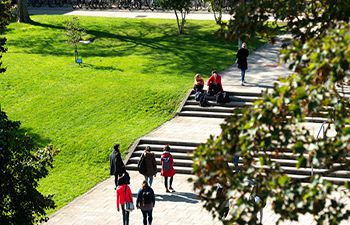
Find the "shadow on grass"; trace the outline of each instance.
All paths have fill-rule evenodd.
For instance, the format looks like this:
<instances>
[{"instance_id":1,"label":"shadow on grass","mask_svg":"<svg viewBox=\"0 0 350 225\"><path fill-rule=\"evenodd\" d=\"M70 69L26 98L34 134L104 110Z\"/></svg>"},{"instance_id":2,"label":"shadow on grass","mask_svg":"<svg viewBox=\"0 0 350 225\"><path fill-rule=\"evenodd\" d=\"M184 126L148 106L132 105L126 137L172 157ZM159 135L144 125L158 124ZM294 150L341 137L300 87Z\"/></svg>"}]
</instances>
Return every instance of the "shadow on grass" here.
<instances>
[{"instance_id":1,"label":"shadow on grass","mask_svg":"<svg viewBox=\"0 0 350 225\"><path fill-rule=\"evenodd\" d=\"M113 66L100 66L87 63L83 63L81 66L81 67L85 67L94 69L98 70L113 71L117 71L115 70L122 72L124 72L124 70Z\"/></svg>"},{"instance_id":2,"label":"shadow on grass","mask_svg":"<svg viewBox=\"0 0 350 225\"><path fill-rule=\"evenodd\" d=\"M51 143L52 140L48 138L44 137L41 136L34 132L32 128L22 127L19 130L19 134L23 136L25 135L25 134L29 136L36 147L42 148L46 146Z\"/></svg>"},{"instance_id":3,"label":"shadow on grass","mask_svg":"<svg viewBox=\"0 0 350 225\"><path fill-rule=\"evenodd\" d=\"M170 76L173 71L179 71L180 74L190 72L194 74L198 72L208 74L213 69L222 70L234 62L234 58L236 46L235 42L231 43L225 43L222 39L215 37L210 30L202 30L203 26L198 25L191 23L187 24L188 35L178 36L176 33L176 29L168 24L154 24L142 21L134 21L121 23L112 26L108 31L91 29L86 29L86 33L96 40L92 43L85 46L81 45L79 52L85 57L123 57L132 55L149 57L152 60L150 64L142 68L141 72L146 73L152 73L156 72L157 68L162 67L162 71L168 72ZM35 54L61 56L71 56L72 54L67 46L63 37L65 27L62 25L48 24L35 21L31 21L31 25L55 30L62 35L52 35L48 37L39 37L31 39L24 36L15 40L11 41L11 44L24 49L28 54ZM108 70L117 69L112 66L108 67L91 66L97 69ZM90 26L98 29L101 27L94 26Z\"/></svg>"}]
</instances>

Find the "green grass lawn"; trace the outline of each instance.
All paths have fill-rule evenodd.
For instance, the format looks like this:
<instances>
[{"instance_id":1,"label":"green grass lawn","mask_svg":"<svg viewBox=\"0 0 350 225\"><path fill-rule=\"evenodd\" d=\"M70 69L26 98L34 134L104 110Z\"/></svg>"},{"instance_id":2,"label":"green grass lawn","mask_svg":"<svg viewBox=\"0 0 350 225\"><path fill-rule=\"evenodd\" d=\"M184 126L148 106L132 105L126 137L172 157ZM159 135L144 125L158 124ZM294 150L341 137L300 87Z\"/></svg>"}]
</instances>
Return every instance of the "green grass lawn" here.
<instances>
[{"instance_id":1,"label":"green grass lawn","mask_svg":"<svg viewBox=\"0 0 350 225\"><path fill-rule=\"evenodd\" d=\"M186 26L187 35L177 36L177 29L175 20L137 19L123 19L80 17L81 23L88 35L95 38L94 43L87 45L80 45L80 52L84 63L80 66L74 63L73 48L65 44L64 22L72 17L64 16L32 16L33 24L10 24L6 33L8 50L3 59L8 71L0 76L0 100L1 106L11 120L21 120L23 128L33 135L42 146L50 143L61 150L54 163L55 167L50 172L49 176L40 182L40 190L46 194L53 194L58 209L86 191L105 178L109 177L109 167L108 156L114 143L120 143L124 152L136 139L152 130L171 118L186 92L192 86L194 73L202 73L207 77L212 69L223 70L233 63L237 43L227 43L213 36L214 31L218 28L213 21L187 21Z\"/></svg>"}]
</instances>

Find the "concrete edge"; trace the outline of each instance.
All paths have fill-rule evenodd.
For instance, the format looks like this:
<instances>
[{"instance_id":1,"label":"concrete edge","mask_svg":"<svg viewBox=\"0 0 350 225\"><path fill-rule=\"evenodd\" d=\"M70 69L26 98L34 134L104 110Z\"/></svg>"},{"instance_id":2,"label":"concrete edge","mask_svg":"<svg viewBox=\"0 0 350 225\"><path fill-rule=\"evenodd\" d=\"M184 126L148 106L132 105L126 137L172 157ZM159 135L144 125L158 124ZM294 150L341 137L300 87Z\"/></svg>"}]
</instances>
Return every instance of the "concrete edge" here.
<instances>
[{"instance_id":1,"label":"concrete edge","mask_svg":"<svg viewBox=\"0 0 350 225\"><path fill-rule=\"evenodd\" d=\"M127 165L128 162L137 146L138 146L140 142L142 137L140 138L135 141L134 142L128 149L128 151L126 155L125 156L124 161L123 159L124 165Z\"/></svg>"},{"instance_id":2,"label":"concrete edge","mask_svg":"<svg viewBox=\"0 0 350 225\"><path fill-rule=\"evenodd\" d=\"M188 91L185 97L180 104L180 105L177 110L174 117L178 116L178 115L182 110L184 106L186 103L186 102L191 94L192 93L192 89L188 90Z\"/></svg>"}]
</instances>

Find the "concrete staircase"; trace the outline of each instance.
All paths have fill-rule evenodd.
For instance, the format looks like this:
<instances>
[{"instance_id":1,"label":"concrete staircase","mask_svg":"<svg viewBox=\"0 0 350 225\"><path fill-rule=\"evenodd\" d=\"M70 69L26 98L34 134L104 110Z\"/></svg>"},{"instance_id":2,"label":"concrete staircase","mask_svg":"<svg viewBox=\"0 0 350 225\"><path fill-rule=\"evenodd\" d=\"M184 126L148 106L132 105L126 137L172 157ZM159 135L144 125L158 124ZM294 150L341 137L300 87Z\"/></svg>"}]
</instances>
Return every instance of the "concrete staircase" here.
<instances>
[{"instance_id":1,"label":"concrete staircase","mask_svg":"<svg viewBox=\"0 0 350 225\"><path fill-rule=\"evenodd\" d=\"M187 141L180 141L160 140L143 138L137 141L131 149L130 149L126 166L128 170L137 170L137 164L146 146L150 146L156 157L158 172L161 168L160 159L163 147L168 144L170 145L172 154L174 158L175 167L177 174L192 174L193 158L193 152L200 143ZM213 95L208 97L209 106L202 108L194 98L194 93L190 90L187 96L181 105L177 113L177 116L197 117L210 118L225 118L232 114L235 109L245 107L252 107L254 102L262 97L261 93L245 92L228 92L230 96L231 102L224 104L217 104ZM256 163L255 167L264 167L269 170L268 166L262 166L258 164L260 156L269 155L275 163L279 164L282 170L284 170L286 174L294 180L298 180L303 179L303 182L307 181L308 177L319 174L320 175L327 170L323 168L311 168L311 164L304 168L296 168L297 162L297 156L289 148L277 151L258 152L256 155ZM342 184L347 181L350 182L350 168L346 170L340 170L323 176L323 178L337 184ZM327 109L325 109L310 117L306 118L307 122L320 123L326 121ZM239 160L239 165L242 165L242 159Z\"/></svg>"},{"instance_id":2,"label":"concrete staircase","mask_svg":"<svg viewBox=\"0 0 350 225\"><path fill-rule=\"evenodd\" d=\"M184 174L192 174L192 167L193 163L192 154L194 150L200 143L189 142L169 141L160 140L140 139L136 145L134 150L132 151L126 164L126 168L129 170L137 170L137 166L140 158L143 153L146 146L150 146L156 158L158 171L160 172L161 166L160 160L163 149L165 145L169 144L171 148L171 153L174 158L174 166L177 173Z\"/></svg>"},{"instance_id":3,"label":"concrete staircase","mask_svg":"<svg viewBox=\"0 0 350 225\"><path fill-rule=\"evenodd\" d=\"M225 118L229 116L233 113L234 109L245 107L252 107L255 100L261 99L262 95L261 93L253 92L228 92L230 97L231 101L230 103L220 104L216 103L216 100L214 96L207 96L208 102L209 103L207 107L201 107L194 97L194 92L189 92L189 93L181 108L178 110L177 115L180 116L201 117L220 118ZM310 116L305 118L306 122L319 123L327 122L328 111L326 110L321 111Z\"/></svg>"},{"instance_id":4,"label":"concrete staircase","mask_svg":"<svg viewBox=\"0 0 350 225\"><path fill-rule=\"evenodd\" d=\"M146 146L150 146L156 157L158 172L161 168L160 159L163 147L167 144L169 144L171 148L171 152L174 158L174 166L177 174L192 174L193 156L193 152L200 143L175 141L157 140L141 139L135 146L134 151L132 151L126 164L127 170L137 170L137 164ZM297 158L290 149L283 149L278 152L278 155L276 151L259 152L256 157L257 162L259 161L258 157L266 154L271 156L273 162L279 164L286 174L294 180L305 179L311 176L313 171L314 175L320 174L326 171L326 169L318 168L314 168L312 169L310 165L304 168L296 168ZM323 177L324 179L337 184L342 184L347 181L350 182L350 168L347 170L340 170L329 174ZM242 164L242 158L240 158L239 163L240 167ZM254 167L261 167L258 163ZM267 166L263 166L268 170L269 170ZM229 165L234 169L233 168L233 164Z\"/></svg>"}]
</instances>

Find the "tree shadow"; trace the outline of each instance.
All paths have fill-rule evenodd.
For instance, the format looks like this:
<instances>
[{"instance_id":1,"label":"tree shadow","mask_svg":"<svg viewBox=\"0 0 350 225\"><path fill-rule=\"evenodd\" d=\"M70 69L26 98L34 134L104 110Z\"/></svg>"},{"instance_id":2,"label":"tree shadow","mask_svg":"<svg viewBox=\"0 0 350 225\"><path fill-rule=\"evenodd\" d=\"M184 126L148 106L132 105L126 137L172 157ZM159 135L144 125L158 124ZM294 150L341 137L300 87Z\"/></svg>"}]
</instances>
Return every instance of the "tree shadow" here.
<instances>
[{"instance_id":1,"label":"tree shadow","mask_svg":"<svg viewBox=\"0 0 350 225\"><path fill-rule=\"evenodd\" d=\"M53 141L49 138L40 136L40 135L34 132L32 128L24 127L20 127L19 132L19 134L23 136L26 135L30 137L34 145L40 148L42 148L46 146L52 142Z\"/></svg>"},{"instance_id":2,"label":"tree shadow","mask_svg":"<svg viewBox=\"0 0 350 225\"><path fill-rule=\"evenodd\" d=\"M150 64L140 69L142 73L152 73L156 72L158 68L162 68L162 72L168 73L172 75L186 74L190 71L209 74L210 70L215 69L219 70L225 68L232 63L228 61L228 49L232 49L232 56L229 52L229 56L234 61L234 50L237 46L232 43L223 43L223 40L214 36L211 30L202 30L203 26L191 23L187 23L188 35L178 36L174 27L169 27L169 24L155 24L144 21L133 21L131 23L127 21L113 25L107 30L103 30L107 27L90 26L90 29L86 29L86 33L94 38L94 42L88 45L80 45L79 49L79 53L85 57L122 57L132 55L148 57L152 59ZM65 42L64 33L65 28L63 24L49 24L36 21L32 21L31 25L55 30L57 35L38 37L31 39L24 35L15 40L11 40L11 44L21 48L27 53L34 54L61 56L71 56L72 52ZM104 70L116 69L111 67L98 68ZM171 74L176 70L179 74ZM128 29L131 27L137 27L134 29Z\"/></svg>"}]
</instances>

